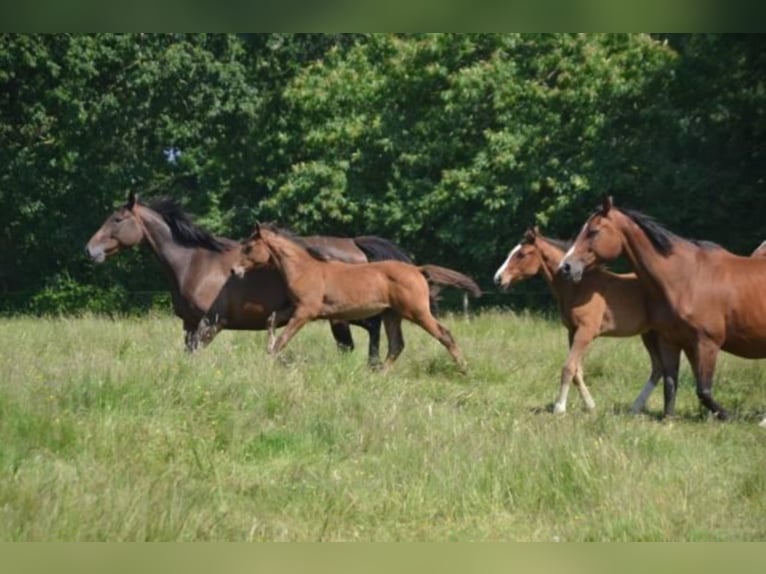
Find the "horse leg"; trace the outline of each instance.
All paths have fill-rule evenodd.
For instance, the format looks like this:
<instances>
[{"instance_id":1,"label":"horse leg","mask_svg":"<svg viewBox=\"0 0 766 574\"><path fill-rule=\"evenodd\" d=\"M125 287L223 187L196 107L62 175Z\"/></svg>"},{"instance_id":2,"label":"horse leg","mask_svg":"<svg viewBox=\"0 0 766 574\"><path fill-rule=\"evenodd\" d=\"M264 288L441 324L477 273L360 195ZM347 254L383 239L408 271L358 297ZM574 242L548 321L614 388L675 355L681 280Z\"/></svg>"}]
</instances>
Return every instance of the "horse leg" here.
<instances>
[{"instance_id":1,"label":"horse leg","mask_svg":"<svg viewBox=\"0 0 766 574\"><path fill-rule=\"evenodd\" d=\"M292 306L273 311L267 320L267 353L272 354L276 341L276 327L281 324L283 324L288 321L293 314L294 310Z\"/></svg>"},{"instance_id":2,"label":"horse leg","mask_svg":"<svg viewBox=\"0 0 766 574\"><path fill-rule=\"evenodd\" d=\"M581 359L587 346L593 339L594 335L581 328L574 331L569 330L569 353L561 371L559 395L554 404L553 409L554 414L561 414L566 412L567 400L570 382L574 379L581 368ZM586 400L586 395L582 396L586 402L586 406L590 411L595 407L595 403L586 388L587 395L591 401ZM584 380L574 380L580 390L584 387Z\"/></svg>"},{"instance_id":3,"label":"horse leg","mask_svg":"<svg viewBox=\"0 0 766 574\"><path fill-rule=\"evenodd\" d=\"M654 331L648 331L641 335L642 341L649 355L651 363L651 370L650 375L642 390L632 404L631 411L632 414L638 414L643 411L648 400L663 373L663 369L659 349L658 334Z\"/></svg>"},{"instance_id":4,"label":"horse leg","mask_svg":"<svg viewBox=\"0 0 766 574\"><path fill-rule=\"evenodd\" d=\"M587 410L591 411L595 409L595 402L590 393L584 381L584 374L582 365L582 361L579 361L576 369L574 380L575 386L577 387L584 402Z\"/></svg>"},{"instance_id":5,"label":"horse leg","mask_svg":"<svg viewBox=\"0 0 766 574\"><path fill-rule=\"evenodd\" d=\"M396 311L388 310L381 315L388 343L388 352L384 364L384 370L390 368L401 353L405 346L401 328L402 317Z\"/></svg>"},{"instance_id":6,"label":"horse leg","mask_svg":"<svg viewBox=\"0 0 766 574\"><path fill-rule=\"evenodd\" d=\"M381 315L377 315L364 319L351 321L351 323L363 328L367 331L369 339L368 354L368 364L372 369L380 365L379 351L380 343L380 331L383 320Z\"/></svg>"},{"instance_id":7,"label":"horse leg","mask_svg":"<svg viewBox=\"0 0 766 574\"><path fill-rule=\"evenodd\" d=\"M713 399L712 392L713 379L717 357L720 349L714 342L707 340L699 340L687 356L693 368L696 381L696 391L699 401L720 420L727 420L729 416L726 410Z\"/></svg>"},{"instance_id":8,"label":"horse leg","mask_svg":"<svg viewBox=\"0 0 766 574\"><path fill-rule=\"evenodd\" d=\"M298 314L297 309L290 319L280 335L276 340L275 343L268 348L268 354L277 354L286 346L289 341L310 319L310 317Z\"/></svg>"},{"instance_id":9,"label":"horse leg","mask_svg":"<svg viewBox=\"0 0 766 574\"><path fill-rule=\"evenodd\" d=\"M658 345L663 374L664 394L664 406L663 417L668 418L674 416L675 404L675 399L677 394L678 382L678 377L680 366L680 358L681 350L679 346L668 342L660 337Z\"/></svg>"},{"instance_id":10,"label":"horse leg","mask_svg":"<svg viewBox=\"0 0 766 574\"><path fill-rule=\"evenodd\" d=\"M457 364L460 372L466 372L467 364L457 343L449 330L445 327L437 320L433 316L429 311L415 315L411 320L420 326L435 338L445 347Z\"/></svg>"},{"instance_id":11,"label":"horse leg","mask_svg":"<svg viewBox=\"0 0 766 574\"><path fill-rule=\"evenodd\" d=\"M366 328L368 332L369 339L368 352L368 365L374 368L380 364L380 359L379 354L381 325L383 321L382 315L377 315L366 320ZM399 327L399 334L401 337L401 330ZM389 354L390 352L390 345L389 347Z\"/></svg>"},{"instance_id":12,"label":"horse leg","mask_svg":"<svg viewBox=\"0 0 766 574\"><path fill-rule=\"evenodd\" d=\"M339 350L343 352L349 352L354 350L354 344L349 324L344 321L331 320L330 323L332 333Z\"/></svg>"}]
</instances>

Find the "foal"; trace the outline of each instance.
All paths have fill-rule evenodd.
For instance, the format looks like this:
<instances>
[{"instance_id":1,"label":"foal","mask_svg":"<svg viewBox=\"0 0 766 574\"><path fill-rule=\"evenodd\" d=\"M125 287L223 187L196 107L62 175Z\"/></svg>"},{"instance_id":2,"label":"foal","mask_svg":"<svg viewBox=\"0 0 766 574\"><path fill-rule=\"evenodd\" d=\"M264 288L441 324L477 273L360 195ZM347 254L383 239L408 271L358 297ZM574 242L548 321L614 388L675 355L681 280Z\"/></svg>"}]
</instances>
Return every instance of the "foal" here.
<instances>
[{"instance_id":1,"label":"foal","mask_svg":"<svg viewBox=\"0 0 766 574\"><path fill-rule=\"evenodd\" d=\"M474 293L479 294L480 290L471 279L455 271L432 265L417 266L394 260L371 263L352 264L318 259L291 238L282 234L274 226L256 225L255 231L243 246L239 263L232 268L233 273L242 278L248 269L268 265L273 261L285 279L289 296L293 304L292 315L280 336L269 347L269 353L279 353L294 335L308 322L317 319L362 319L381 313L388 342L388 353L383 366L389 368L404 348L401 327L402 317L417 324L444 345L461 370L466 369L461 350L451 334L431 313L428 278L438 284L461 286L472 284Z\"/></svg>"},{"instance_id":2,"label":"foal","mask_svg":"<svg viewBox=\"0 0 766 574\"><path fill-rule=\"evenodd\" d=\"M631 410L635 415L641 411L663 372L660 353L662 345L656 333L650 331L646 308L646 301L635 274L615 274L602 269L594 269L586 275L581 283L575 284L557 275L557 269L569 246L566 242L545 238L536 227L527 230L521 242L513 248L494 276L495 283L507 291L513 283L541 274L546 281L558 304L561 320L568 331L570 351L562 369L559 395L554 404L554 413L565 413L570 381L574 380L588 410L596 407L583 379L582 359L589 344L598 336L626 337L640 334L651 359L651 373L644 388L635 400ZM674 362L669 355L670 366L677 370L679 358L677 353Z\"/></svg>"}]
</instances>

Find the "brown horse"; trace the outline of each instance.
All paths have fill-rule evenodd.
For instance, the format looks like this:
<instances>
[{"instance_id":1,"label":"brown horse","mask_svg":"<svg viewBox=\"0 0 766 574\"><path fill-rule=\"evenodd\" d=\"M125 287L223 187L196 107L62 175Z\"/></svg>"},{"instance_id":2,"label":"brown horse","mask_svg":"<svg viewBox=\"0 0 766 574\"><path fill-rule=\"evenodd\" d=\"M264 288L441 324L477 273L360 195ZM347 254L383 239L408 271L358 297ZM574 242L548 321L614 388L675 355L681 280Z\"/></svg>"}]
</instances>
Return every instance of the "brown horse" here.
<instances>
[{"instance_id":1,"label":"brown horse","mask_svg":"<svg viewBox=\"0 0 766 574\"><path fill-rule=\"evenodd\" d=\"M404 348L401 327L402 318L416 323L443 344L462 370L465 365L461 352L451 333L431 314L429 281L442 285L450 285L469 290L476 296L480 295L480 290L473 280L458 272L434 265L417 266L399 261L385 261L363 264L351 264L328 260L307 249L293 238L271 225L257 225L249 240L243 245L239 263L232 268L232 273L244 278L248 269L276 266L283 275L293 306L292 313L284 330L268 349L270 353L278 353L307 322L318 319L361 319L382 313L388 344L388 352L384 365L389 368Z\"/></svg>"},{"instance_id":2,"label":"brown horse","mask_svg":"<svg viewBox=\"0 0 766 574\"><path fill-rule=\"evenodd\" d=\"M712 398L712 386L717 357L720 349L745 358L766 358L766 299L763 295L763 286L766 282L766 262L763 258L737 256L712 243L688 240L671 233L651 218L638 212L615 207L611 197L606 197L601 208L588 218L560 266L562 271L574 281L581 281L585 270L625 254L631 263L646 294L653 302L649 307L651 326L670 344L682 350L689 360L696 382L697 395L701 403L720 419L728 419L727 411ZM677 382L666 379L666 396L665 415L672 416Z\"/></svg>"},{"instance_id":3,"label":"brown horse","mask_svg":"<svg viewBox=\"0 0 766 574\"><path fill-rule=\"evenodd\" d=\"M209 343L221 329L262 330L267 328L270 314L290 304L283 279L277 270L264 268L251 273L244 281L231 281L230 269L239 258L240 244L230 239L215 237L193 224L177 203L165 197L153 200L147 205L137 200L135 193L130 193L126 204L108 217L86 245L87 256L99 263L124 249L143 243L149 246L169 278L174 313L183 320L186 350L192 351ZM352 262L363 262L388 258L410 261L406 254L389 241L376 237L341 238L314 236L305 238L306 242L329 256ZM356 323L368 330L370 337L369 357L372 364L378 361L381 318L373 318ZM353 340L347 322L333 322L331 326L337 342L343 348L353 348ZM210 325L198 330L202 318Z\"/></svg>"},{"instance_id":4,"label":"brown horse","mask_svg":"<svg viewBox=\"0 0 766 574\"><path fill-rule=\"evenodd\" d=\"M661 342L656 333L650 330L646 299L635 274L617 274L597 268L585 274L581 283L574 284L557 273L559 265L570 245L566 242L544 237L536 227L527 230L520 243L513 248L494 276L495 283L506 291L513 284L539 274L544 278L557 302L562 322L567 329L570 350L561 372L560 391L553 408L554 413L565 413L569 384L573 379L589 411L596 407L583 379L582 359L589 344L599 336L618 337L641 336L651 360L651 373L642 391L633 403L632 412L640 413L663 372L661 356ZM678 370L678 352L669 366Z\"/></svg>"}]
</instances>

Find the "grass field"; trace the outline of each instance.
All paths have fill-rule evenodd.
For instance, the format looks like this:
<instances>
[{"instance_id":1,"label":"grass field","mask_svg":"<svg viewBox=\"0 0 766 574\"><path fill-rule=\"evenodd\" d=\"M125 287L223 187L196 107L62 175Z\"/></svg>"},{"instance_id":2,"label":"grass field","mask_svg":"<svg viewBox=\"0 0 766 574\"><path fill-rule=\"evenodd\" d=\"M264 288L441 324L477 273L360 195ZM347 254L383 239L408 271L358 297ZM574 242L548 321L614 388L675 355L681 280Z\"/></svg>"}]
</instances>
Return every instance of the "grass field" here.
<instances>
[{"instance_id":1,"label":"grass field","mask_svg":"<svg viewBox=\"0 0 766 574\"><path fill-rule=\"evenodd\" d=\"M565 333L558 323L540 317L494 312L466 318L445 317L470 362L468 375L459 374L440 345L411 324L404 325L407 347L392 372L384 375L366 369L366 334L356 328L357 352L338 354L326 323L311 324L291 342L283 365L265 355L265 333L225 332L197 356L184 355L180 321L164 316L142 318L10 319L0 320L0 540L133 541L153 540L306 541L330 540L401 541L487 540L551 541L680 540L766 540L766 431L757 424L766 409L766 386L761 362L721 357L714 394L734 414L731 423L715 422L699 409L687 363L683 364L676 419L661 422L662 389L650 399L648 415L632 416L627 411L648 375L648 361L638 340L597 340L586 357L585 375L597 404L597 413L587 413L573 388L567 415L553 416L548 409L557 392L559 370L565 355Z\"/></svg>"}]
</instances>

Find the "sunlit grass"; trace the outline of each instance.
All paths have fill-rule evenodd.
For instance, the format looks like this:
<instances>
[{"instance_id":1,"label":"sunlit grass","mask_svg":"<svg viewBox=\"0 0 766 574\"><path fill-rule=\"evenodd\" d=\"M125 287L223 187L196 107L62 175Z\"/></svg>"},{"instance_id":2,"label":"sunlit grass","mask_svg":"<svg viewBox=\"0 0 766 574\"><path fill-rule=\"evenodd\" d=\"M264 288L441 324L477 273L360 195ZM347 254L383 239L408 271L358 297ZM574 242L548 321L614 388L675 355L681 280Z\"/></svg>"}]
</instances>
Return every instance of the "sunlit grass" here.
<instances>
[{"instance_id":1,"label":"sunlit grass","mask_svg":"<svg viewBox=\"0 0 766 574\"><path fill-rule=\"evenodd\" d=\"M406 350L389 374L370 372L366 366L366 335L356 330L357 352L340 355L324 323L311 324L290 343L284 365L266 356L264 333L222 332L209 348L194 356L184 355L180 322L168 317L133 319L7 319L0 322L0 540L763 540L766 536L766 431L756 426L766 406L760 363L722 356L714 390L716 398L734 414L731 423L715 422L699 409L688 367L684 362L675 421L661 422L661 389L651 398L648 415L629 416L628 408L646 379L649 364L639 340L597 340L585 360L585 374L598 411L587 414L573 389L567 415L553 416L548 409L557 392L559 370L566 354L566 334L557 323L532 316L487 312L468 321L457 315L444 318L470 361L468 375L459 374L442 346L413 326L405 325Z\"/></svg>"}]
</instances>

